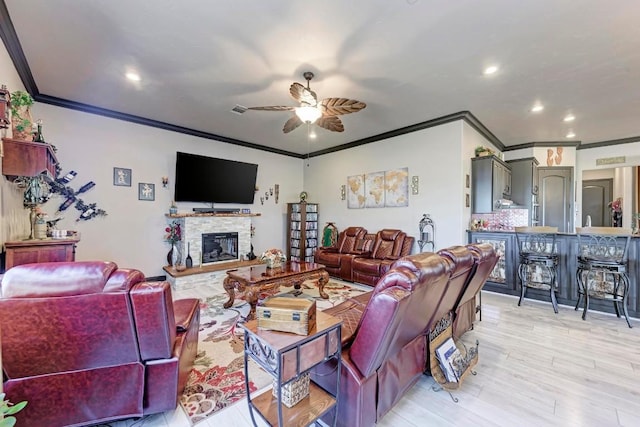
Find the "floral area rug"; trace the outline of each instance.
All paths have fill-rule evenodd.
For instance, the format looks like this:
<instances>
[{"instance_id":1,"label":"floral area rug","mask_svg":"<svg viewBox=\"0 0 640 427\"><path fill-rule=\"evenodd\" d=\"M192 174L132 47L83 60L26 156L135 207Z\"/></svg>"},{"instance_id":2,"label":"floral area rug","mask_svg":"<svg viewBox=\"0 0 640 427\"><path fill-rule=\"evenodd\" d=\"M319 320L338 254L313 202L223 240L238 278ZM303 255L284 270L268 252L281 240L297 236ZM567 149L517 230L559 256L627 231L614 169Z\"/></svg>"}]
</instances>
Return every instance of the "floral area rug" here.
<instances>
[{"instance_id":1,"label":"floral area rug","mask_svg":"<svg viewBox=\"0 0 640 427\"><path fill-rule=\"evenodd\" d=\"M249 304L245 302L242 295L236 295L234 306L229 309L224 309L223 304L229 297L223 292L201 300L201 313L198 348L198 353L180 402L192 425L207 418L216 412L246 397L244 379L244 343L243 330L237 324L244 321L249 311ZM303 294L316 300L316 310L323 310L338 304L347 299L371 290L369 288L337 281L332 279L324 288L329 295L329 300L321 299L315 281L308 281L302 284ZM252 393L271 384L273 378L251 361L250 374L250 389ZM285 287L279 291L286 292L292 288ZM272 295L264 293L261 299Z\"/></svg>"}]
</instances>

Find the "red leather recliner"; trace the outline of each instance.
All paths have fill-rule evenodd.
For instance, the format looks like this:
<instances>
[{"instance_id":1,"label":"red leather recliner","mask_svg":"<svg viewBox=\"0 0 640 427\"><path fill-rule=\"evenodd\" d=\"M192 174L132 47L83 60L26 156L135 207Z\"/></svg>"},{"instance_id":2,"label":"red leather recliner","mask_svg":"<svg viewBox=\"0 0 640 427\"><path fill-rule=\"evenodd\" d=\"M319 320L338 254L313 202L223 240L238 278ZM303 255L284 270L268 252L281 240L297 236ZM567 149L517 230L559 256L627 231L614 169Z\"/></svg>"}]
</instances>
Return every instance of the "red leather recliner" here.
<instances>
[{"instance_id":1,"label":"red leather recliner","mask_svg":"<svg viewBox=\"0 0 640 427\"><path fill-rule=\"evenodd\" d=\"M353 281L352 274L352 261L354 257L363 255L368 253L367 251L357 250L356 246L358 242L363 240L368 231L362 227L349 227L339 233L337 244L335 247L318 248L315 253L315 262L324 265L326 270L330 275L344 280Z\"/></svg>"},{"instance_id":2,"label":"red leather recliner","mask_svg":"<svg viewBox=\"0 0 640 427\"><path fill-rule=\"evenodd\" d=\"M357 257L352 260L353 281L373 286L375 286L378 281L390 268L393 263L401 257L409 255L413 246L414 238L406 235L402 230L389 229L383 229L377 233L370 256L366 257Z\"/></svg>"},{"instance_id":3,"label":"red leather recliner","mask_svg":"<svg viewBox=\"0 0 640 427\"><path fill-rule=\"evenodd\" d=\"M143 274L137 270L118 269L113 262L61 262L20 265L8 270L3 278L0 305L1 340L4 376L4 391L15 402L26 400L29 404L16 415L18 425L33 426L79 426L144 415L174 409L183 390L197 351L199 320L199 302L196 298L172 301L170 285L166 282L145 282Z\"/></svg>"},{"instance_id":4,"label":"red leather recliner","mask_svg":"<svg viewBox=\"0 0 640 427\"><path fill-rule=\"evenodd\" d=\"M392 408L423 374L426 357L426 331L432 314L436 311L450 276L451 266L443 257L432 253L420 253L403 259L403 265L393 267L377 284L370 296L351 342L343 348L338 411L338 426L372 426ZM335 361L331 360L311 371L314 381L327 390L335 391L336 385ZM326 422L331 422L333 411L322 418ZM349 301L356 307L359 301ZM335 315L335 309L325 311Z\"/></svg>"}]
</instances>

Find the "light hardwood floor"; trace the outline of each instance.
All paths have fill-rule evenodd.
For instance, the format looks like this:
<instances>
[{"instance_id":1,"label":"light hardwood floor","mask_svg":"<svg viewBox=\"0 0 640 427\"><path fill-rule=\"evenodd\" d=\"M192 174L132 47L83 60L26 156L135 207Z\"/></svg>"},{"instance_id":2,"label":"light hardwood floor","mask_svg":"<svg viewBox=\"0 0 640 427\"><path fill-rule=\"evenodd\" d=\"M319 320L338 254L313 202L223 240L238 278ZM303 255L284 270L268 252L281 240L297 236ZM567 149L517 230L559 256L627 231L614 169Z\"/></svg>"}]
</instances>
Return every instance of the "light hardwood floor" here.
<instances>
[{"instance_id":1,"label":"light hardwood floor","mask_svg":"<svg viewBox=\"0 0 640 427\"><path fill-rule=\"evenodd\" d=\"M518 308L516 298L483 291L482 321L462 338L469 345L479 340L479 360L475 376L468 376L460 389L452 393L460 400L455 404L445 391L433 392L433 378L424 375L396 406L377 425L381 427L423 426L640 426L640 321L632 319L633 329L628 328L624 319L592 311L586 321L581 320L581 311L575 312L572 307L561 306L558 315L554 314L550 303L527 300ZM246 402L242 401L200 423L196 427L252 426ZM181 408L138 421L129 420L110 424L117 427L189 427Z\"/></svg>"}]
</instances>

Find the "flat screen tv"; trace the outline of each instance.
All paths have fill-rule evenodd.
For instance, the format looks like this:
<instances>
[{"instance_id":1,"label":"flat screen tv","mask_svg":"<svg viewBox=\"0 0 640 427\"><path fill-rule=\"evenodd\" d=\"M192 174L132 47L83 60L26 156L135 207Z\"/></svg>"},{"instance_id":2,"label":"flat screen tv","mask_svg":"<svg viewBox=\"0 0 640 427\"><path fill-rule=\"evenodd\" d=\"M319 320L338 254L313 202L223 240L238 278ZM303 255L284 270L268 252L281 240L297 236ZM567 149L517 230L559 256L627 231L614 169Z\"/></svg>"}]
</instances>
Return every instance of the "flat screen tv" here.
<instances>
[{"instance_id":1,"label":"flat screen tv","mask_svg":"<svg viewBox=\"0 0 640 427\"><path fill-rule=\"evenodd\" d=\"M250 204L254 202L255 189L258 165L247 163L180 152L177 152L174 197L176 201L189 202Z\"/></svg>"}]
</instances>

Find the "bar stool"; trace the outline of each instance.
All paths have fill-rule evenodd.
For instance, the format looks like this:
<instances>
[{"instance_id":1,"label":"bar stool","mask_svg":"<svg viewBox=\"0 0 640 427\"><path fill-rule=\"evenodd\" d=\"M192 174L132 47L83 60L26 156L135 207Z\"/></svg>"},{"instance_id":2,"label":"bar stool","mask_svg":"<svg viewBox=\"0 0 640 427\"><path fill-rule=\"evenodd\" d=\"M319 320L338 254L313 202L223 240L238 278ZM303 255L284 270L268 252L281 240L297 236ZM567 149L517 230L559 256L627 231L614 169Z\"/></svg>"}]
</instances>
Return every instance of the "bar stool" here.
<instances>
[{"instance_id":1,"label":"bar stool","mask_svg":"<svg viewBox=\"0 0 640 427\"><path fill-rule=\"evenodd\" d=\"M520 306L525 295L527 288L549 290L553 310L557 315L558 309L556 297L557 287L556 280L558 260L556 241L557 227L540 226L532 227L515 227L515 231L519 254L518 274L521 282L521 294L517 305Z\"/></svg>"},{"instance_id":2,"label":"bar stool","mask_svg":"<svg viewBox=\"0 0 640 427\"><path fill-rule=\"evenodd\" d=\"M582 317L585 321L591 298L609 300L613 302L616 315L620 319L620 304L629 328L632 327L628 314L628 302L629 280L627 272L628 251L632 232L628 229L616 227L585 227L576 229L578 240L578 266L577 270L578 298L575 308L577 311L581 300L584 296L584 308Z\"/></svg>"}]
</instances>

